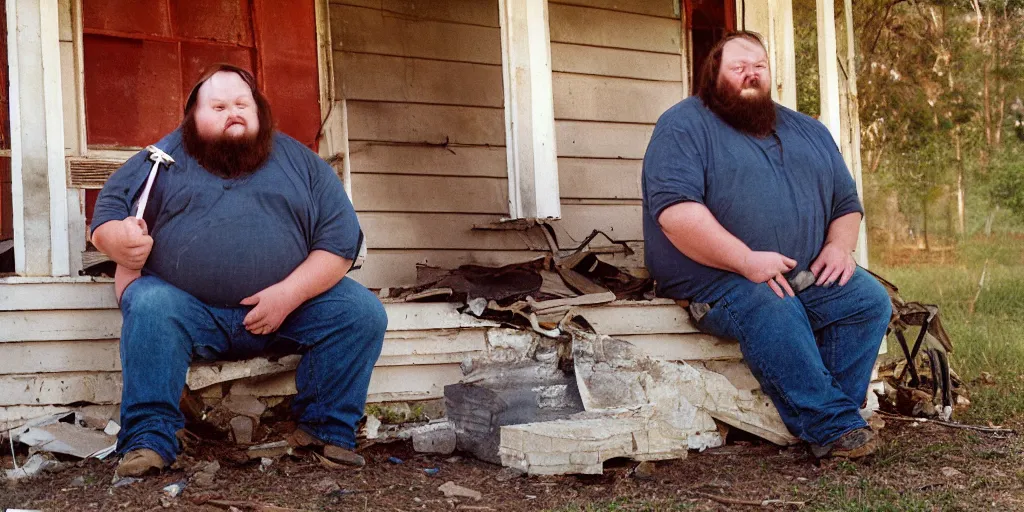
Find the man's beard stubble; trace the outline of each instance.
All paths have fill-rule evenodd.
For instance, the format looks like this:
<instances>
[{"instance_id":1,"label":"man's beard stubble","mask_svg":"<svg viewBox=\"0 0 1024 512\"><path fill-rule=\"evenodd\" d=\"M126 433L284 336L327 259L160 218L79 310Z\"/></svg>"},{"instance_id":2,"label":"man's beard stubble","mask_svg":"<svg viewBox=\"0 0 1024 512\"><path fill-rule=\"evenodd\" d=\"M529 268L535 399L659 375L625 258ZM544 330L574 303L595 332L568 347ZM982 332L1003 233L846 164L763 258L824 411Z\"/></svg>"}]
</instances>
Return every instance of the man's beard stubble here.
<instances>
[{"instance_id":1,"label":"man's beard stubble","mask_svg":"<svg viewBox=\"0 0 1024 512\"><path fill-rule=\"evenodd\" d=\"M187 116L182 126L182 137L186 151L206 170L222 178L231 179L247 176L260 168L270 155L273 143L272 135L273 129L271 123L262 122L256 135L237 138L224 137L212 140L201 137L196 126L194 113Z\"/></svg>"},{"instance_id":2,"label":"man's beard stubble","mask_svg":"<svg viewBox=\"0 0 1024 512\"><path fill-rule=\"evenodd\" d=\"M728 124L739 131L758 137L765 137L771 134L775 127L776 117L776 111L775 104L768 92L759 90L760 94L753 98L742 97L741 90L730 86L726 81L720 80L710 95L704 95L703 99L707 107ZM758 82L748 82L744 85L757 87Z\"/></svg>"}]
</instances>

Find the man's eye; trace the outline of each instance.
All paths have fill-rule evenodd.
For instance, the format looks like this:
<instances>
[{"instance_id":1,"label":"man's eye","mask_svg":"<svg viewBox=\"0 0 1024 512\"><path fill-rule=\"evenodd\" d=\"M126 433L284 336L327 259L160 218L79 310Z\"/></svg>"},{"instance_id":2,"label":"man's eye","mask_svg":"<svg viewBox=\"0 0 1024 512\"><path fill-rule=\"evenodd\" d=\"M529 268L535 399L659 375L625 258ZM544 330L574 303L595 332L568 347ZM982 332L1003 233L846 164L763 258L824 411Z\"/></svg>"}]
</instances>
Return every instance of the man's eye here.
<instances>
[{"instance_id":1,"label":"man's eye","mask_svg":"<svg viewBox=\"0 0 1024 512\"><path fill-rule=\"evenodd\" d=\"M214 107L214 110L218 112L222 111L226 108L224 106L220 105Z\"/></svg>"}]
</instances>

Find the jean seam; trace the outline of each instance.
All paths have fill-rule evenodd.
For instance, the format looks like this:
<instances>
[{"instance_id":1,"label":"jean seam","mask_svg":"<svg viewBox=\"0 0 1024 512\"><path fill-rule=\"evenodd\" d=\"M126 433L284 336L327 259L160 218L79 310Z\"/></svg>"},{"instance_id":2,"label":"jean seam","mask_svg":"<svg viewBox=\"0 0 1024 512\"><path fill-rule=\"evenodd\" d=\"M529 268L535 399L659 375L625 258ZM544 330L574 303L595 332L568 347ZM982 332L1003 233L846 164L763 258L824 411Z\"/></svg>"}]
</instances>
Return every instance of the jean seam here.
<instances>
[{"instance_id":1,"label":"jean seam","mask_svg":"<svg viewBox=\"0 0 1024 512\"><path fill-rule=\"evenodd\" d=\"M731 304L723 298L722 303L724 309L740 334L746 337L745 332L733 313L729 307ZM762 376L777 390L781 390L777 380L773 374L767 374L762 371ZM783 402L791 409L796 410L796 408L789 398L784 392L777 393ZM800 414L795 414L799 424L800 432L798 437L804 437L806 430L803 419Z\"/></svg>"}]
</instances>

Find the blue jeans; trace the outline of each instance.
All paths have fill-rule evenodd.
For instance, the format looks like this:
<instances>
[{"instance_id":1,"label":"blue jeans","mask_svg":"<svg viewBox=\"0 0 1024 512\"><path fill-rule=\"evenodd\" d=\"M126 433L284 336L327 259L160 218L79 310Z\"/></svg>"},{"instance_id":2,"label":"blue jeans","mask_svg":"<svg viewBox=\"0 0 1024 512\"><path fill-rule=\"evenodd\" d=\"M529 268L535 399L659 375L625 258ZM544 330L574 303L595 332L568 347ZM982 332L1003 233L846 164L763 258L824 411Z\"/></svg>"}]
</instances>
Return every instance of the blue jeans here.
<instances>
[{"instance_id":1,"label":"blue jeans","mask_svg":"<svg viewBox=\"0 0 1024 512\"><path fill-rule=\"evenodd\" d=\"M372 369L381 351L387 320L383 306L374 294L350 278L346 278L327 291L303 304L288 316L275 334L255 335L244 329L243 320L251 307L212 307L155 276L143 276L128 286L122 298L123 327L120 347L123 381L121 412L122 429L118 437L118 450L121 454L144 448L154 450L168 463L175 461L178 450L176 432L185 426L179 403L189 366L194 359L205 361L243 359L264 355L303 354L296 372L297 394L290 404L299 428L327 443L350 449L354 447L356 424L363 414Z\"/></svg>"},{"instance_id":2,"label":"blue jeans","mask_svg":"<svg viewBox=\"0 0 1024 512\"><path fill-rule=\"evenodd\" d=\"M697 323L698 329L714 335L738 340L745 360L764 391L772 400L791 433L807 442L822 445L834 442L845 432L867 426L858 411L865 398L874 364L890 319L891 303L886 291L872 276L858 267L853 277L845 286L820 287L813 285L792 297L780 298L764 283L756 284L738 275L734 276L724 295L716 300L697 300L712 303L712 308Z\"/></svg>"}]
</instances>

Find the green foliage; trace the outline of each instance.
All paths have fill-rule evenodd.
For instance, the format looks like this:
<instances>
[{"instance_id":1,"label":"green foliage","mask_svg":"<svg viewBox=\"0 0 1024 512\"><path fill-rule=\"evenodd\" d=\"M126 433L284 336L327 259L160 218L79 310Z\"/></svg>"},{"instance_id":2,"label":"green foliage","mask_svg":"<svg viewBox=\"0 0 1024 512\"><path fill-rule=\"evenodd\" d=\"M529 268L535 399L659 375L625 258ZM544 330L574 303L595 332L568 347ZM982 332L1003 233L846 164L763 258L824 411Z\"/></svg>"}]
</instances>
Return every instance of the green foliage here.
<instances>
[{"instance_id":1,"label":"green foliage","mask_svg":"<svg viewBox=\"0 0 1024 512\"><path fill-rule=\"evenodd\" d=\"M1024 219L1024 152L1020 143L993 155L990 167L991 177L988 189L989 196L992 203L1008 209Z\"/></svg>"}]
</instances>

